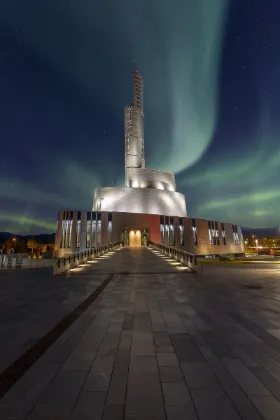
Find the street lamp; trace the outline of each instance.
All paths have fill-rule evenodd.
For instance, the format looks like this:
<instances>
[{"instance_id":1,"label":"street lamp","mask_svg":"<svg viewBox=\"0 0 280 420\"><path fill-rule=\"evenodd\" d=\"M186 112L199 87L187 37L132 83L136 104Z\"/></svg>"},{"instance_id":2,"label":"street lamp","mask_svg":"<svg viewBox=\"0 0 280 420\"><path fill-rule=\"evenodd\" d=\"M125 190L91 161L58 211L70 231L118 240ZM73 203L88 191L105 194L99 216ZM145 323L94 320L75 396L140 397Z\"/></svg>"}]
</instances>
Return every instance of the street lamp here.
<instances>
[{"instance_id":1,"label":"street lamp","mask_svg":"<svg viewBox=\"0 0 280 420\"><path fill-rule=\"evenodd\" d=\"M16 238L13 238L13 242L14 246L13 245L14 249L14 252L16 252Z\"/></svg>"}]
</instances>

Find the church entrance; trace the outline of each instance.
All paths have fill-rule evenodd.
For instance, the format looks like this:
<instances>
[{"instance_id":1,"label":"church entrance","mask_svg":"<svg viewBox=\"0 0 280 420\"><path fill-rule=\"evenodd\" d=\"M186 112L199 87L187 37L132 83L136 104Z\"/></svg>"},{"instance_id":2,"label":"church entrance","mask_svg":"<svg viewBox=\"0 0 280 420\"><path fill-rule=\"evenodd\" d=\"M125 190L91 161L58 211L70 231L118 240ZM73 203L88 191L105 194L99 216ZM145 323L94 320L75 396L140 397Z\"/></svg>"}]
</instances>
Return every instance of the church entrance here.
<instances>
[{"instance_id":1,"label":"church entrance","mask_svg":"<svg viewBox=\"0 0 280 420\"><path fill-rule=\"evenodd\" d=\"M142 244L142 238L141 231L139 230L130 230L129 233L129 246L141 246Z\"/></svg>"},{"instance_id":2,"label":"church entrance","mask_svg":"<svg viewBox=\"0 0 280 420\"><path fill-rule=\"evenodd\" d=\"M121 237L121 241L122 241L124 246L146 246L148 245L149 231L148 229L139 229L136 228L132 229L127 229L122 231Z\"/></svg>"}]
</instances>

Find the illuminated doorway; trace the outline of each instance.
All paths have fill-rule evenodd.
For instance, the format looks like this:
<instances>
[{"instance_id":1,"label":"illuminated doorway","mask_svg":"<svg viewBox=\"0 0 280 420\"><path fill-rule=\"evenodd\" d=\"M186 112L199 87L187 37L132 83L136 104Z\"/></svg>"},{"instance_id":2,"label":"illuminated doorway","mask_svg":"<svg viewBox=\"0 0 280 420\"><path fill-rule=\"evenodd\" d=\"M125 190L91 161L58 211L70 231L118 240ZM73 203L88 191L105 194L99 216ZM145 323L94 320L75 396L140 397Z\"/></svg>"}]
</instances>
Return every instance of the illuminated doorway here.
<instances>
[{"instance_id":1,"label":"illuminated doorway","mask_svg":"<svg viewBox=\"0 0 280 420\"><path fill-rule=\"evenodd\" d=\"M139 230L131 230L129 233L129 245L132 246L141 246L142 244L141 237L142 239L141 231Z\"/></svg>"}]
</instances>

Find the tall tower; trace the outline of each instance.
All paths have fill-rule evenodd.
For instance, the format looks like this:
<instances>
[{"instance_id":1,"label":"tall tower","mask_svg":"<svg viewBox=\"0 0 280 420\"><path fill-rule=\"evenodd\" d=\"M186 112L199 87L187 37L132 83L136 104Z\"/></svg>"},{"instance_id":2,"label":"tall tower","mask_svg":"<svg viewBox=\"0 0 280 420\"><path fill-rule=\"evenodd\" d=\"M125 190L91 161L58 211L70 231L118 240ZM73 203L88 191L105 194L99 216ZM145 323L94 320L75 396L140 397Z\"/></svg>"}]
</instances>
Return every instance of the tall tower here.
<instances>
[{"instance_id":1,"label":"tall tower","mask_svg":"<svg viewBox=\"0 0 280 420\"><path fill-rule=\"evenodd\" d=\"M125 183L126 187L132 187L129 172L129 168L145 168L144 143L144 124L143 101L143 81L140 73L136 70L134 70L133 91L133 96L134 102L125 108Z\"/></svg>"}]
</instances>

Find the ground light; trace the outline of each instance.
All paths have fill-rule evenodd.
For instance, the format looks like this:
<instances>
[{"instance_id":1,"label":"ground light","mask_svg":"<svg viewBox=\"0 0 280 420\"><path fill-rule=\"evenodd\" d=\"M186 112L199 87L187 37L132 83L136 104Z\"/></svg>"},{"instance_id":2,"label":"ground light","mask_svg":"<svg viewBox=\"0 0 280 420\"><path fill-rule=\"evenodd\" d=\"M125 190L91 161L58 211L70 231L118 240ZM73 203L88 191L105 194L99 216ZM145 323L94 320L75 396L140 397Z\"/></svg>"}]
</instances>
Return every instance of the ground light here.
<instances>
[{"instance_id":1,"label":"ground light","mask_svg":"<svg viewBox=\"0 0 280 420\"><path fill-rule=\"evenodd\" d=\"M190 271L189 267L187 266L182 265L182 264L174 259L172 259L164 254L162 254L158 251L153 251L156 255L160 256L163 260L167 261L170 265L174 266L177 270L182 271Z\"/></svg>"},{"instance_id":2,"label":"ground light","mask_svg":"<svg viewBox=\"0 0 280 420\"><path fill-rule=\"evenodd\" d=\"M190 270L189 267L185 266L176 266L176 269L180 271L184 271L188 270L189 271Z\"/></svg>"}]
</instances>

